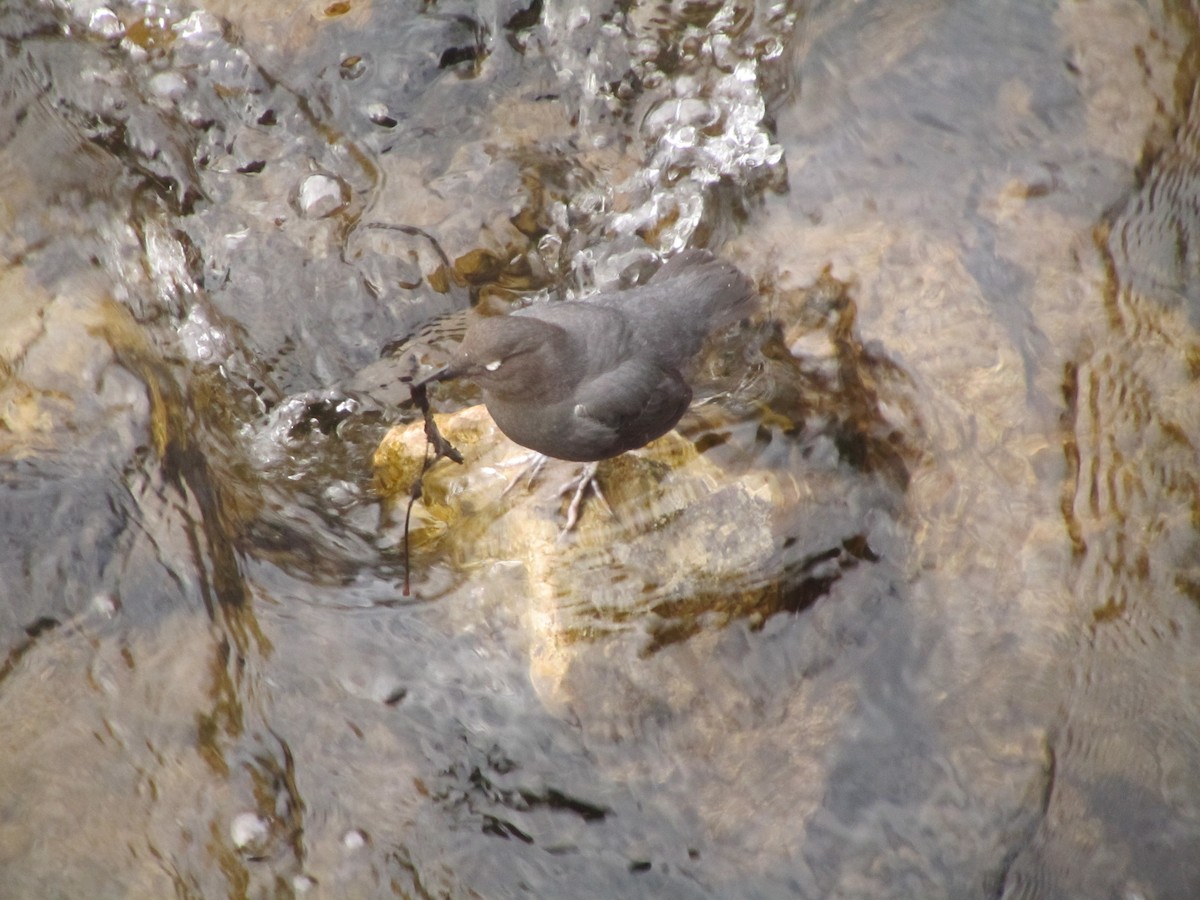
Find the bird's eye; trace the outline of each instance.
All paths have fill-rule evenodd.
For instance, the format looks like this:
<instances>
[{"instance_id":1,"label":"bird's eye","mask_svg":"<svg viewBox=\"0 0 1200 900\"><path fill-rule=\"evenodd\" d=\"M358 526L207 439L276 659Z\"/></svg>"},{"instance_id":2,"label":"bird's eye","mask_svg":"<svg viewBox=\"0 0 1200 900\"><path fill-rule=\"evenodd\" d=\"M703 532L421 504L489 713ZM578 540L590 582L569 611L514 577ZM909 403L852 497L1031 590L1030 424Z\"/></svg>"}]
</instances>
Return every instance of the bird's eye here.
<instances>
[{"instance_id":1,"label":"bird's eye","mask_svg":"<svg viewBox=\"0 0 1200 900\"><path fill-rule=\"evenodd\" d=\"M484 365L484 369L489 372L494 372L498 370L502 364L502 360L494 360Z\"/></svg>"}]
</instances>

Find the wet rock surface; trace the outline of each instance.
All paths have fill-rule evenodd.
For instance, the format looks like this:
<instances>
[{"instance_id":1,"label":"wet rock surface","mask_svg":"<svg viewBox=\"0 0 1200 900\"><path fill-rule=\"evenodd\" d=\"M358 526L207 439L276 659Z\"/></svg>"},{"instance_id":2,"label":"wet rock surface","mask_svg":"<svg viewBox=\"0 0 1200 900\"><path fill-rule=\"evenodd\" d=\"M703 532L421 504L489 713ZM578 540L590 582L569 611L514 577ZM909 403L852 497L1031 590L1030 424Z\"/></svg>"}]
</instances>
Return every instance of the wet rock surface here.
<instances>
[{"instance_id":1,"label":"wet rock surface","mask_svg":"<svg viewBox=\"0 0 1200 900\"><path fill-rule=\"evenodd\" d=\"M422 476L430 452L422 422L398 427L385 436L375 456L376 474L393 523L408 522L413 546L452 557L457 567L482 575L508 569L495 592L526 597L534 679L547 703L568 703L558 689L572 664L578 645L624 632L638 636L644 654L740 619L759 629L775 613L799 613L826 596L847 571L882 561L872 543L898 540L909 470L921 454L905 441L919 429L900 412L909 404L902 372L863 349L853 331L853 305L844 286L825 275L814 287L786 298L787 332L775 321L721 336L707 358L700 389L710 394L674 432L638 450L602 462L577 527L568 519L578 465L545 459L505 439L480 404L435 419L439 433L463 454L461 466L443 462ZM420 478L419 506L409 503Z\"/></svg>"}]
</instances>

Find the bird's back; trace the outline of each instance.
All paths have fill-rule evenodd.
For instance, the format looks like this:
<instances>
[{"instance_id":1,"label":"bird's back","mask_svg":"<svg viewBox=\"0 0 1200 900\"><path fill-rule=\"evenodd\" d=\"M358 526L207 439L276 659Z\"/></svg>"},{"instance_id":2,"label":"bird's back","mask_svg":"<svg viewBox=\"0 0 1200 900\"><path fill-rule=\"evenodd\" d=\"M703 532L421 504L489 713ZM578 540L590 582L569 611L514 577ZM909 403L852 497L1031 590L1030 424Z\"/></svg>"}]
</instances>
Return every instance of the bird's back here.
<instances>
[{"instance_id":1,"label":"bird's back","mask_svg":"<svg viewBox=\"0 0 1200 900\"><path fill-rule=\"evenodd\" d=\"M759 305L756 286L735 266L717 258L706 250L687 250L673 257L644 285L622 291L601 293L585 301L618 309L626 316L636 337L651 348L657 357L675 367L680 367L698 352L708 335L717 329L751 315Z\"/></svg>"}]
</instances>

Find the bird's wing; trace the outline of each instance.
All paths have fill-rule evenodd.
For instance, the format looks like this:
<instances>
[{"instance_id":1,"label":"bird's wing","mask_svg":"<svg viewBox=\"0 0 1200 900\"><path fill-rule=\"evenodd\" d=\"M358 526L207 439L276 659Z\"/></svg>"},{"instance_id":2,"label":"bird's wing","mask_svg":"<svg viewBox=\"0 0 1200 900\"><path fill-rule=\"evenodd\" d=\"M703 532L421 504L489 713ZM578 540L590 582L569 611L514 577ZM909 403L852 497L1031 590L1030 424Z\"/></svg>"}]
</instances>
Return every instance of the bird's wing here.
<instances>
[{"instance_id":1,"label":"bird's wing","mask_svg":"<svg viewBox=\"0 0 1200 900\"><path fill-rule=\"evenodd\" d=\"M602 429L612 435L609 456L637 448L666 433L678 422L690 403L692 391L680 373L672 368L664 368L644 359L633 359L590 381L578 394L574 412L581 426L591 429Z\"/></svg>"}]
</instances>

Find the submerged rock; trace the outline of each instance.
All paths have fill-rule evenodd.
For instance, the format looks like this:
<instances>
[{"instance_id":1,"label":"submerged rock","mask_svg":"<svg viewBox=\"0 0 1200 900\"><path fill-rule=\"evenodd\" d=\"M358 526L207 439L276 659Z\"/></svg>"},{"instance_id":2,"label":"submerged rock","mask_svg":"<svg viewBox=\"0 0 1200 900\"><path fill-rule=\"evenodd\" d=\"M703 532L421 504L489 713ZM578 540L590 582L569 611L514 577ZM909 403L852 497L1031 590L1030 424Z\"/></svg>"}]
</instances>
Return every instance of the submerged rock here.
<instances>
[{"instance_id":1,"label":"submerged rock","mask_svg":"<svg viewBox=\"0 0 1200 900\"><path fill-rule=\"evenodd\" d=\"M482 405L436 418L440 431L465 454L464 467L439 464L425 476L423 500L414 508L411 535L414 547L427 548L436 543L463 569L519 562L534 642L532 672L543 688L559 682L570 644L612 631L641 627L651 631L689 608L695 613L715 612L727 617L759 606L774 581L770 574L783 546L778 526L781 511L794 507L802 491L797 479L762 470L736 477L713 463L675 431L641 449L601 463L595 479L607 505L590 494L576 528L562 532L569 493L561 490L583 467L550 459L535 473L538 457L501 436ZM374 459L380 484L402 517L411 486L424 460L425 437L420 423L394 429L383 441Z\"/></svg>"},{"instance_id":2,"label":"submerged rock","mask_svg":"<svg viewBox=\"0 0 1200 900\"><path fill-rule=\"evenodd\" d=\"M604 500L589 494L576 528L563 532L572 491L563 491L584 467L538 456L503 437L481 404L433 417L440 432L464 455L463 467L439 462L426 472L409 524L418 593L423 569L438 557L508 605L521 596L534 680L547 702L570 700L559 691L582 645L620 635L643 655L739 618L758 628L773 613L800 611L826 595L847 570L881 559L880 546L902 508L907 469L895 426L880 413L880 393L895 372L852 339L853 307L841 284L824 277L811 290L787 299L808 311L798 333L761 330L753 362L740 357L741 382L731 394L750 400L697 404L676 430L640 449L600 462L595 480ZM394 523L402 523L428 451L422 422L389 431L375 454L376 481ZM825 335L810 350L803 349L799 332ZM710 354L708 377L721 377L719 354Z\"/></svg>"}]
</instances>

